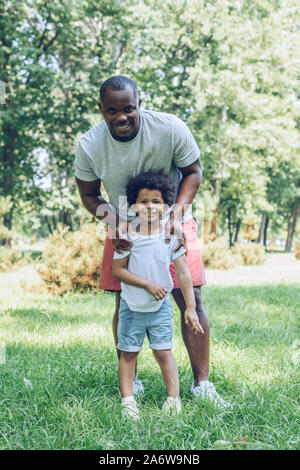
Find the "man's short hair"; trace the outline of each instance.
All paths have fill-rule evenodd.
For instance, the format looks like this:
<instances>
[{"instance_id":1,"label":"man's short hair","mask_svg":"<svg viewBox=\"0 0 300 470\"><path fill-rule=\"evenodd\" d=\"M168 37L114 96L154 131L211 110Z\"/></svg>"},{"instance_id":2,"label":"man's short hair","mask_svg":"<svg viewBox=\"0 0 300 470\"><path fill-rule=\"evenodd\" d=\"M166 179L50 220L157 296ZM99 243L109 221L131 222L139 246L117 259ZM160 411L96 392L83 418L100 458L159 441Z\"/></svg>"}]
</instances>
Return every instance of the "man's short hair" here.
<instances>
[{"instance_id":1,"label":"man's short hair","mask_svg":"<svg viewBox=\"0 0 300 470\"><path fill-rule=\"evenodd\" d=\"M161 192L164 203L170 206L173 204L175 197L175 188L168 176L162 169L158 171L150 171L142 173L139 175L131 178L128 182L126 186L126 193L129 206L135 204L140 190L145 188L153 190L158 190Z\"/></svg>"},{"instance_id":2,"label":"man's short hair","mask_svg":"<svg viewBox=\"0 0 300 470\"><path fill-rule=\"evenodd\" d=\"M136 83L128 77L120 75L116 75L109 78L103 82L100 88L100 101L102 101L106 90L108 89L106 88L110 88L113 90L117 90L117 91L126 89L127 87L131 87L133 91L136 98L138 99L139 94L138 91Z\"/></svg>"}]
</instances>

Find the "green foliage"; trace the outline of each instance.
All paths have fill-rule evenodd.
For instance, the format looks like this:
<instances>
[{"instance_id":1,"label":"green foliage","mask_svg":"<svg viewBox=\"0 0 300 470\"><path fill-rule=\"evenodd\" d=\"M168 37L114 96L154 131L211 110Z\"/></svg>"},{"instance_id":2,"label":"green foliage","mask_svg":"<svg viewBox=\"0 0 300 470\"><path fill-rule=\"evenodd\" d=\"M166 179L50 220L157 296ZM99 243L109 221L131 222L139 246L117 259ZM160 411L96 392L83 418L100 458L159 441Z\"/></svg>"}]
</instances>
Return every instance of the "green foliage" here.
<instances>
[{"instance_id":1,"label":"green foliage","mask_svg":"<svg viewBox=\"0 0 300 470\"><path fill-rule=\"evenodd\" d=\"M81 226L80 231L71 232L66 228L61 227L49 237L42 255L41 261L37 266L37 270L49 291L55 293L62 294L67 291L73 289L81 291L97 287L98 283L102 257L104 239L103 235L97 235L95 223Z\"/></svg>"},{"instance_id":2,"label":"green foliage","mask_svg":"<svg viewBox=\"0 0 300 470\"><path fill-rule=\"evenodd\" d=\"M10 248L6 246L0 246L0 272L14 271L20 268L23 264L24 260L21 251L15 248Z\"/></svg>"},{"instance_id":3,"label":"green foliage","mask_svg":"<svg viewBox=\"0 0 300 470\"><path fill-rule=\"evenodd\" d=\"M9 212L12 206L11 198L9 196L7 197L0 196L0 272L11 271L18 269L22 265L24 260L21 252L19 249L11 247L11 242L14 236L15 236L14 232L5 227L3 222L5 214Z\"/></svg>"},{"instance_id":4,"label":"green foliage","mask_svg":"<svg viewBox=\"0 0 300 470\"><path fill-rule=\"evenodd\" d=\"M255 243L246 243L245 245L235 244L231 251L232 251L233 255L242 257L242 263L246 265L258 265L263 264L266 260L265 249L261 244Z\"/></svg>"},{"instance_id":5,"label":"green foliage","mask_svg":"<svg viewBox=\"0 0 300 470\"><path fill-rule=\"evenodd\" d=\"M243 262L242 257L238 254L234 254L228 247L228 245L224 238L220 238L214 241L210 241L206 244L204 246L202 253L202 259L205 265L213 269L228 269L236 267Z\"/></svg>"},{"instance_id":6,"label":"green foliage","mask_svg":"<svg viewBox=\"0 0 300 470\"><path fill-rule=\"evenodd\" d=\"M200 0L132 0L113 1L103 0L69 1L11 0L8 8L0 7L1 72L0 79L5 84L6 93L0 116L0 194L11 195L13 206L5 218L5 224L9 229L20 200L31 202L35 229L43 235L54 230L59 222L75 230L78 226L73 164L75 144L80 136L101 119L97 107L99 85L104 78L117 73L129 75L138 82L146 108L174 113L187 122L200 148L204 172L202 188L208 207L204 209L207 221L218 214L222 231L226 230L228 210L233 224L237 224L248 213L267 214L274 229L287 225L295 195L299 189L299 90L298 85L300 62L298 1L292 0L283 2L218 0L211 2Z\"/></svg>"},{"instance_id":7,"label":"green foliage","mask_svg":"<svg viewBox=\"0 0 300 470\"><path fill-rule=\"evenodd\" d=\"M300 242L299 242L295 244L295 258L300 260Z\"/></svg>"},{"instance_id":8,"label":"green foliage","mask_svg":"<svg viewBox=\"0 0 300 470\"><path fill-rule=\"evenodd\" d=\"M214 241L211 240L205 244L202 253L202 258L205 265L210 268L215 269L227 269L234 268L240 265L257 265L262 264L266 261L266 257L264 248L261 244L255 243L247 243L244 245L236 244L230 249L228 248L228 244L224 238L219 238Z\"/></svg>"}]
</instances>

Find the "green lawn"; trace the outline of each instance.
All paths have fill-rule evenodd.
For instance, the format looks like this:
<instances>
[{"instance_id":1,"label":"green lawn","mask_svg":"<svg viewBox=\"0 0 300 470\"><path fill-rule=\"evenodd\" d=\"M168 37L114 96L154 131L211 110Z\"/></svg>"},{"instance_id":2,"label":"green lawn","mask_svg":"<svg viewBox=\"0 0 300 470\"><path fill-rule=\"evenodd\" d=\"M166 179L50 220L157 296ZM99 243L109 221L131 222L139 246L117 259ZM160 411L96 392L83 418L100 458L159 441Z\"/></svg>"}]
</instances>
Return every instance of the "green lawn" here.
<instances>
[{"instance_id":1,"label":"green lawn","mask_svg":"<svg viewBox=\"0 0 300 470\"><path fill-rule=\"evenodd\" d=\"M161 407L165 397L164 385L158 367L146 343L139 359L139 377L143 382L146 392L140 401L141 419L136 425L120 420L120 402L117 374L117 361L111 331L111 321L115 295L107 293L85 294L71 294L61 297L28 293L17 285L13 287L9 275L0 274L1 292L0 309L0 327L2 342L6 344L6 362L0 366L0 449L210 449L217 440L232 442L248 435L246 449L299 449L299 373L300 345L296 312L300 305L300 284L252 286L207 286L202 290L211 325L211 378L220 394L235 405L232 411L218 411L212 406L193 399L190 393L192 377L187 354L180 335L178 310L174 314L175 331L174 338L174 351L179 367L183 413L175 419L162 414ZM24 377L32 383L32 389L25 386Z\"/></svg>"}]
</instances>

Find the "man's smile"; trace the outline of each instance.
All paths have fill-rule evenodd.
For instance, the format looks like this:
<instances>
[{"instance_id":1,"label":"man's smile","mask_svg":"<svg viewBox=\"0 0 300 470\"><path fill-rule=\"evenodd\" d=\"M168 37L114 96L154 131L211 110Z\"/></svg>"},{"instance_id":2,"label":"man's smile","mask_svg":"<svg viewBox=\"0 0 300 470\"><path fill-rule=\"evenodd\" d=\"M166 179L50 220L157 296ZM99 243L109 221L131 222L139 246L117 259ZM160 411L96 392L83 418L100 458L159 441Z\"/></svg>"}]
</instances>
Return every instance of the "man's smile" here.
<instances>
[{"instance_id":1,"label":"man's smile","mask_svg":"<svg viewBox=\"0 0 300 470\"><path fill-rule=\"evenodd\" d=\"M115 124L115 126L114 127L120 130L126 130L132 127L132 123L128 122L120 124Z\"/></svg>"}]
</instances>

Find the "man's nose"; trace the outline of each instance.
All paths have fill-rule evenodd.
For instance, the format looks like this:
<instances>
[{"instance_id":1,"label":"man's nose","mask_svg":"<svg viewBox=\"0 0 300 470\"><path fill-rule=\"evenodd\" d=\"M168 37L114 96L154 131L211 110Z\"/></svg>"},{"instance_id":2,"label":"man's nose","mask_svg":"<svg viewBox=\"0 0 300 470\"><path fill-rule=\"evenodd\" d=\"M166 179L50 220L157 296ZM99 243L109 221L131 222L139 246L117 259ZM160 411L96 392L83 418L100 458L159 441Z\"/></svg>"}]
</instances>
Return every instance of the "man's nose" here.
<instances>
[{"instance_id":1,"label":"man's nose","mask_svg":"<svg viewBox=\"0 0 300 470\"><path fill-rule=\"evenodd\" d=\"M121 113L117 116L117 121L119 122L123 122L127 121L127 116L125 114Z\"/></svg>"}]
</instances>

